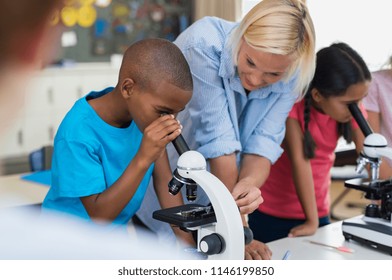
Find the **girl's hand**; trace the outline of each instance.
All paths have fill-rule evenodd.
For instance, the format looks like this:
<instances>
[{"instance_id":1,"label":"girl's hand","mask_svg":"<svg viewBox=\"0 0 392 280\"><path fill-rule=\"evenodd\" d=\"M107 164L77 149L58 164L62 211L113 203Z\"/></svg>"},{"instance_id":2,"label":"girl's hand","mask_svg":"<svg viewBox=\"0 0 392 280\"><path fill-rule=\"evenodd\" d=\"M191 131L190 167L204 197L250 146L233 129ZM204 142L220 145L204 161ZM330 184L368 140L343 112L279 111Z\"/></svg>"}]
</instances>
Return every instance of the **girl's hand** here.
<instances>
[{"instance_id":1,"label":"girl's hand","mask_svg":"<svg viewBox=\"0 0 392 280\"><path fill-rule=\"evenodd\" d=\"M181 132L182 127L178 120L177 121L173 115L163 115L146 127L144 131L141 146L138 153L143 159L147 160L148 164L156 161L161 155L165 149L166 145L176 138Z\"/></svg>"},{"instance_id":2,"label":"girl's hand","mask_svg":"<svg viewBox=\"0 0 392 280\"><path fill-rule=\"evenodd\" d=\"M318 228L319 224L318 220L314 222L308 221L307 221L303 224L297 226L291 229L289 234L288 237L308 236L311 235L315 234L315 233Z\"/></svg>"}]
</instances>

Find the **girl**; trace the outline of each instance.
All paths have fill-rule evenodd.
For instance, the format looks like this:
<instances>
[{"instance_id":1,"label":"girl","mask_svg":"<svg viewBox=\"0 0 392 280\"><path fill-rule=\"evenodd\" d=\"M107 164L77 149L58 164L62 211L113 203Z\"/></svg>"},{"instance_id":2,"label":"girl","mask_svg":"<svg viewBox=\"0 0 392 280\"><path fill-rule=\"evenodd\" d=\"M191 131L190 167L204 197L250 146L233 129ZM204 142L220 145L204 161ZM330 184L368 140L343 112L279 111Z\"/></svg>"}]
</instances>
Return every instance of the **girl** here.
<instances>
[{"instance_id":1,"label":"girl","mask_svg":"<svg viewBox=\"0 0 392 280\"><path fill-rule=\"evenodd\" d=\"M333 165L335 156L334 151L341 134L349 142L354 139L358 153L361 149L364 138L360 129L353 119L347 105L351 103L361 101L368 91L371 75L364 61L351 47L343 43L336 43L317 52L316 72L303 100L295 104L286 122L286 134L282 146L284 153L272 168L266 183L261 187L264 203L259 206L258 210L249 215L249 224L254 233L255 239L266 242L281 238L314 234L318 227L329 223L329 202L330 170Z\"/></svg>"}]
</instances>

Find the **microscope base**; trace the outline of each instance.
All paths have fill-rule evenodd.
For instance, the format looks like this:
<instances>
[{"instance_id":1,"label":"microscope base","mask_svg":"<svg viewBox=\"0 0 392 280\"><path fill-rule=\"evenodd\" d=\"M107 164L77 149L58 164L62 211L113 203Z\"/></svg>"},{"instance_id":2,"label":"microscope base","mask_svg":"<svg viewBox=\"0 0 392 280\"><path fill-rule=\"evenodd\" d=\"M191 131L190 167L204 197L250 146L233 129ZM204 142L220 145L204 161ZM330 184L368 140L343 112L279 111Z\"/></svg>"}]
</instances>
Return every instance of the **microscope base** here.
<instances>
[{"instance_id":1,"label":"microscope base","mask_svg":"<svg viewBox=\"0 0 392 280\"><path fill-rule=\"evenodd\" d=\"M386 252L392 255L392 225L390 222L386 221L376 218L371 218L360 216L361 217L356 217L343 221L342 226L343 234L346 240L354 240L362 244L372 247L372 248Z\"/></svg>"}]
</instances>

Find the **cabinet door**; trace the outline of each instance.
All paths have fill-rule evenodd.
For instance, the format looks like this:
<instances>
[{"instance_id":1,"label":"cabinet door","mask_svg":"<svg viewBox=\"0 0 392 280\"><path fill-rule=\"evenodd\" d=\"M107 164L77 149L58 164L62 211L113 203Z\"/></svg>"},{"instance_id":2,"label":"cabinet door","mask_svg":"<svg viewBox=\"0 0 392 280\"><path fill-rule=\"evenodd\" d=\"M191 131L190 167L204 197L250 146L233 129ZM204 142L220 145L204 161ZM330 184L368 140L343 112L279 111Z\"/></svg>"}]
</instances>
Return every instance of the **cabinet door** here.
<instances>
[{"instance_id":1,"label":"cabinet door","mask_svg":"<svg viewBox=\"0 0 392 280\"><path fill-rule=\"evenodd\" d=\"M23 130L24 142L23 150L28 153L45 145L51 144L53 139L53 135L51 135L50 127L52 126L54 97L54 81L53 74L45 72L33 79L30 86L30 89L25 98L25 104Z\"/></svg>"},{"instance_id":2,"label":"cabinet door","mask_svg":"<svg viewBox=\"0 0 392 280\"><path fill-rule=\"evenodd\" d=\"M72 107L77 100L81 92L81 78L80 73L74 71L68 70L64 70L62 71L58 71L54 77L53 106L52 122L54 131L57 131L59 125L66 114Z\"/></svg>"},{"instance_id":3,"label":"cabinet door","mask_svg":"<svg viewBox=\"0 0 392 280\"><path fill-rule=\"evenodd\" d=\"M111 69L108 69L104 70L98 70L85 73L82 76L81 87L83 94L83 96L87 94L92 91L100 91L108 87L115 87L117 83L117 72L114 76L113 74L113 70Z\"/></svg>"},{"instance_id":4,"label":"cabinet door","mask_svg":"<svg viewBox=\"0 0 392 280\"><path fill-rule=\"evenodd\" d=\"M52 122L51 118L47 115L41 114L43 115L37 115L31 116L25 119L23 125L23 132L24 140L23 138L24 144L23 149L27 154L34 150L40 148L45 145L49 145L53 144L53 132L51 128L52 126Z\"/></svg>"},{"instance_id":5,"label":"cabinet door","mask_svg":"<svg viewBox=\"0 0 392 280\"><path fill-rule=\"evenodd\" d=\"M54 76L53 83L53 109L58 113L65 115L71 108L74 104L78 97L81 93L81 75L77 72L72 72L68 71L60 72L60 71Z\"/></svg>"},{"instance_id":6,"label":"cabinet door","mask_svg":"<svg viewBox=\"0 0 392 280\"><path fill-rule=\"evenodd\" d=\"M53 75L49 74L42 74L44 75L39 75L34 78L31 82L29 86L29 90L25 96L25 113L26 117L37 115L49 115L52 109L53 105L53 96L54 92L53 85L54 87L53 80Z\"/></svg>"},{"instance_id":7,"label":"cabinet door","mask_svg":"<svg viewBox=\"0 0 392 280\"><path fill-rule=\"evenodd\" d=\"M2 92L6 93L0 97L0 101L3 105L0 111L0 158L8 157L14 155L22 155L23 140L24 140L22 128L23 127L25 104L25 91L28 86L21 81L22 85L21 88L12 92Z\"/></svg>"},{"instance_id":8,"label":"cabinet door","mask_svg":"<svg viewBox=\"0 0 392 280\"><path fill-rule=\"evenodd\" d=\"M23 126L24 118L23 114L18 114L11 118L6 120L2 120L0 124L0 158L4 158L16 155L22 155L24 152L23 148L24 146L24 140Z\"/></svg>"}]
</instances>

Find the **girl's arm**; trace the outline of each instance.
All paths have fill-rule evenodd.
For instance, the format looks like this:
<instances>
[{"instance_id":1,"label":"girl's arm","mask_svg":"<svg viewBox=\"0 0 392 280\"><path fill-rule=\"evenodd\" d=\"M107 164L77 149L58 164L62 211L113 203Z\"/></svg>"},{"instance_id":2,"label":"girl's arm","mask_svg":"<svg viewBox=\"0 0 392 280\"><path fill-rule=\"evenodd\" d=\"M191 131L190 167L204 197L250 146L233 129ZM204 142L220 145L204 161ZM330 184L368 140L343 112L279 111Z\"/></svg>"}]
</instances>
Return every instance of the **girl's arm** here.
<instances>
[{"instance_id":1,"label":"girl's arm","mask_svg":"<svg viewBox=\"0 0 392 280\"><path fill-rule=\"evenodd\" d=\"M297 194L305 214L306 220L305 224L293 228L288 236L293 236L312 235L317 229L319 224L317 207L314 186L312 171L310 161L304 157L303 140L303 133L299 124L298 121L292 118L288 118L286 122L286 134L284 142L285 148L286 148L291 162L292 170L292 174Z\"/></svg>"}]
</instances>

